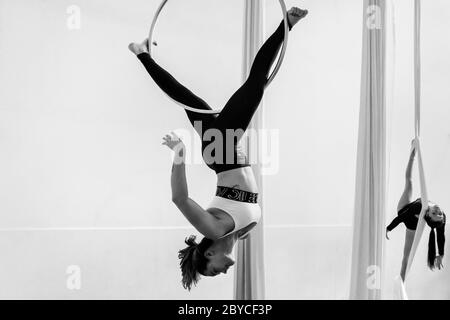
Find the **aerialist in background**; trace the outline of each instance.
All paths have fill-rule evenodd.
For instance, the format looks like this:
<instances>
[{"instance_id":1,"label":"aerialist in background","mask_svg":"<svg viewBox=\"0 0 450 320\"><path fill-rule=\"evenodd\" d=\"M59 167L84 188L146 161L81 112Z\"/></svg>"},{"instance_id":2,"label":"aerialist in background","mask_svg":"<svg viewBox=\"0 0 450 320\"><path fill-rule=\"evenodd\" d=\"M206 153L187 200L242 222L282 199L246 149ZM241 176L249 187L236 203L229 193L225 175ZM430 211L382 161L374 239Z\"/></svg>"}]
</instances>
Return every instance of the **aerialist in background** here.
<instances>
[{"instance_id":1,"label":"aerialist in background","mask_svg":"<svg viewBox=\"0 0 450 320\"><path fill-rule=\"evenodd\" d=\"M412 202L412 181L411 177L412 173L412 169L417 149L413 148L411 152L406 172L406 180L404 190L397 207L398 215L386 229L386 237L389 239L388 233L403 222L406 227L406 231L404 251L400 275L404 282L409 257L418 223L419 217L422 207L421 198ZM429 237L428 250L428 265L431 270L438 268L439 270L443 268L443 263L445 239L445 232L446 216L439 206L429 201L429 207L425 215L425 220L431 229ZM438 255L436 255L436 234L437 232Z\"/></svg>"},{"instance_id":2,"label":"aerialist in background","mask_svg":"<svg viewBox=\"0 0 450 320\"><path fill-rule=\"evenodd\" d=\"M285 30L283 21L261 48L255 58L248 78L245 82L230 99L218 115L196 113L186 110L187 116L202 140L202 156L208 167L217 173L217 183L216 194L206 211L189 197L185 172L185 147L182 141L173 133L164 137L164 144L175 152L171 178L172 200L187 219L204 237L198 244L195 240L196 236L191 236L184 241L189 246L179 251L183 287L189 290L199 281L200 275L213 276L226 272L235 262L232 256L232 250L237 241L246 237L251 230L260 220L261 210L257 202L258 192L256 181L246 155L240 147L239 142L250 122L263 96L271 67L283 43ZM154 61L148 52L148 38L142 44L132 43L129 48L139 59L158 86L173 99L183 104L197 109L212 110L209 105L182 85ZM307 15L307 11L294 7L288 13L289 31L301 19ZM215 149L211 150L212 138L205 135L209 133L216 137L218 132L223 137L221 147L217 149L217 141L214 141ZM231 139L231 143L226 143Z\"/></svg>"}]
</instances>

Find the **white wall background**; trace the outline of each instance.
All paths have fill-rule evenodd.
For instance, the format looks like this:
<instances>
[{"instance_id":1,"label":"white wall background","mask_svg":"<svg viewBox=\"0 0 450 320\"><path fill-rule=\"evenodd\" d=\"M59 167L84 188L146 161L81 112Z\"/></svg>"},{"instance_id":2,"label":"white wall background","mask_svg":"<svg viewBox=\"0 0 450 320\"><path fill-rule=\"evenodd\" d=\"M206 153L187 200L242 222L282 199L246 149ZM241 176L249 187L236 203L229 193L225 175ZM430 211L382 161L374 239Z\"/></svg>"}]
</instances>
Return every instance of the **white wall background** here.
<instances>
[{"instance_id":1,"label":"white wall background","mask_svg":"<svg viewBox=\"0 0 450 320\"><path fill-rule=\"evenodd\" d=\"M170 202L170 153L160 146L162 136L174 129L191 129L185 114L162 94L127 48L128 42L144 39L159 1L87 1L0 0L0 298L36 298L227 299L232 299L233 274L204 280L189 294L181 288L177 254L186 236L195 232ZM284 64L277 78L266 93L265 114L267 128L280 130L279 172L265 179L266 290L268 299L332 299L348 297L359 96L361 46L362 2L357 0L307 0L300 4L310 10L310 16L293 30ZM174 1L167 5L157 28L155 59L213 106L220 108L240 84L243 1L198 0ZM448 188L450 146L448 94L450 45L438 37L448 25L449 5L442 0L424 6L424 113L423 142L431 197L445 208L450 206L445 195ZM404 166L412 133L412 11L406 0L400 0L397 12L397 72L396 103L391 115L389 209L392 214L402 187ZM440 283L449 277L447 272L432 273L425 270L424 254L422 246L411 274L411 296L448 298L450 292ZM188 167L190 193L200 204L206 205L214 192L215 174L200 163ZM397 229L387 247L388 279L393 278L400 265L403 236ZM266 34L272 32L282 18L276 0L266 2L267 14ZM82 270L82 290L68 290L66 268L77 264ZM66 8L74 4L81 8L81 30L68 30ZM299 4L295 1L286 1L288 7Z\"/></svg>"}]
</instances>

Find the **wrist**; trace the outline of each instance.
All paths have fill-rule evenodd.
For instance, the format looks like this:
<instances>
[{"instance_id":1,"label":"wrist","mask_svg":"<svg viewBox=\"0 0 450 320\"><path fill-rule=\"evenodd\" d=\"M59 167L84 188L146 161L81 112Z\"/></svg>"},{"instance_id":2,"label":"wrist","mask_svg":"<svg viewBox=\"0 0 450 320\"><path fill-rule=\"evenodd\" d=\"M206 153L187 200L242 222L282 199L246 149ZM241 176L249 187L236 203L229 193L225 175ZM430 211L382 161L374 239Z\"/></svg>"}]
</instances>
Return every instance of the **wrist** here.
<instances>
[{"instance_id":1,"label":"wrist","mask_svg":"<svg viewBox=\"0 0 450 320\"><path fill-rule=\"evenodd\" d=\"M186 151L184 146L180 145L179 145L175 147L173 151L173 160L174 164L183 164L185 163Z\"/></svg>"}]
</instances>

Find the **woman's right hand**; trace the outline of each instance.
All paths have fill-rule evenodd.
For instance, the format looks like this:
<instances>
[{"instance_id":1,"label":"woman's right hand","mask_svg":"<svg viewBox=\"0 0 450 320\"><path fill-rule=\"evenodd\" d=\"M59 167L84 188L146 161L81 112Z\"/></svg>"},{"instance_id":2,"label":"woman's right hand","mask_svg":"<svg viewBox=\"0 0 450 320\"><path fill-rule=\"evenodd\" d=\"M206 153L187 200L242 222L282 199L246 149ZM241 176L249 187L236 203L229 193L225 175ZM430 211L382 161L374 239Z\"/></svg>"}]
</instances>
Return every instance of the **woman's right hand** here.
<instances>
[{"instance_id":1,"label":"woman's right hand","mask_svg":"<svg viewBox=\"0 0 450 320\"><path fill-rule=\"evenodd\" d=\"M175 152L186 149L185 148L185 146L183 142L180 138L181 137L177 136L174 132L171 132L171 133L164 136L163 139L162 145L165 145Z\"/></svg>"},{"instance_id":2,"label":"woman's right hand","mask_svg":"<svg viewBox=\"0 0 450 320\"><path fill-rule=\"evenodd\" d=\"M386 229L386 239L389 240L390 240L389 235L389 230Z\"/></svg>"}]
</instances>

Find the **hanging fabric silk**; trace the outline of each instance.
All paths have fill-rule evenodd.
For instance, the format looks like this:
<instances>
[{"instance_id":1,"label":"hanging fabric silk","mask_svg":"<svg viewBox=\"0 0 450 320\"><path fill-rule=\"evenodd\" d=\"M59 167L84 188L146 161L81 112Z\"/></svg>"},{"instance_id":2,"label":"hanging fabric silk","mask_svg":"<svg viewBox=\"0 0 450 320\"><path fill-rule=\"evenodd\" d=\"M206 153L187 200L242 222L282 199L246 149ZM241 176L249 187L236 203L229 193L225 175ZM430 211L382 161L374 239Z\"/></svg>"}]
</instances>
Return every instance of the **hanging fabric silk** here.
<instances>
[{"instance_id":1,"label":"hanging fabric silk","mask_svg":"<svg viewBox=\"0 0 450 320\"><path fill-rule=\"evenodd\" d=\"M359 117L358 140L356 168L352 252L350 286L349 298L353 300L378 300L382 298L381 294L383 271L383 255L386 203L386 42L386 0L365 0L363 7L363 28L360 102Z\"/></svg>"},{"instance_id":2,"label":"hanging fabric silk","mask_svg":"<svg viewBox=\"0 0 450 320\"><path fill-rule=\"evenodd\" d=\"M415 0L415 5L414 12L415 16L414 21L414 72L415 94L415 139L412 147L416 149L416 154L418 158L418 162L422 209L418 221L418 223L412 247L410 253L407 265L404 284L400 279L399 283L400 289L398 286L395 292L399 293L401 299L406 300L408 299L405 288L405 284L413 262L419 244L425 227L425 222L424 218L428 208L428 196L425 178L424 168L420 142L421 124L421 44L420 40L421 32L421 0Z\"/></svg>"},{"instance_id":3,"label":"hanging fabric silk","mask_svg":"<svg viewBox=\"0 0 450 320\"><path fill-rule=\"evenodd\" d=\"M265 300L265 288L264 249L264 185L264 181L260 165L256 164L252 166L259 189L260 196L262 200L259 202L263 213L263 217L254 230L245 240L239 241L236 252L236 262L234 276L234 300ZM242 73L242 81L246 80L250 71L252 63L259 49L262 45L264 41L263 37L264 15L264 4L258 0L245 0L244 7L244 39ZM262 127L263 114L261 113L264 108L260 108L253 118L251 125L253 129L257 130ZM245 139L245 146L250 153L250 141ZM261 149L259 144L255 141L258 154Z\"/></svg>"}]
</instances>

